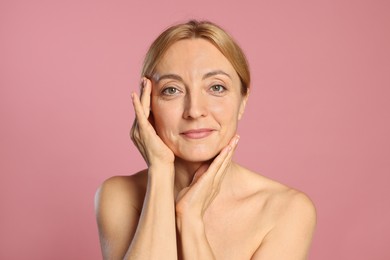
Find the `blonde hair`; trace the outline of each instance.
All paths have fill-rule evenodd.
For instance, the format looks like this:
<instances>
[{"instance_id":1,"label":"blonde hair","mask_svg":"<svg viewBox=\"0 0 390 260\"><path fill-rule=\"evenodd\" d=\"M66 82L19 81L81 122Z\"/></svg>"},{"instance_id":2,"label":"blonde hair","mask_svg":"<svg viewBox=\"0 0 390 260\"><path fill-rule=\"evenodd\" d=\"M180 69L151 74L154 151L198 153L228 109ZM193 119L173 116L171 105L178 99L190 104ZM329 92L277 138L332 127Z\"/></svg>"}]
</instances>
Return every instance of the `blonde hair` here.
<instances>
[{"instance_id":1,"label":"blonde hair","mask_svg":"<svg viewBox=\"0 0 390 260\"><path fill-rule=\"evenodd\" d=\"M176 42L181 40L199 38L207 40L217 48L229 61L237 73L241 81L241 93L246 96L250 83L250 75L248 62L242 50L230 35L220 27L213 23L206 21L201 21L191 20L189 22L172 26L167 29L157 37L150 47L145 58L141 74L146 77L150 78L154 75L156 67L169 47Z\"/></svg>"}]
</instances>

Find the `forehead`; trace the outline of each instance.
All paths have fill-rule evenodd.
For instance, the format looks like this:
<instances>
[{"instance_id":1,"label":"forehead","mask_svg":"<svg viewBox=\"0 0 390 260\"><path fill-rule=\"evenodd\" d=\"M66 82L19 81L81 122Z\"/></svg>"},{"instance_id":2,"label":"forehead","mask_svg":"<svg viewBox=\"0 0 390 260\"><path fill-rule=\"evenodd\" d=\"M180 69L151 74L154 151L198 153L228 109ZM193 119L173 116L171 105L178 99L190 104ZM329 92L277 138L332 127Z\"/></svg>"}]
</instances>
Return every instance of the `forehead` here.
<instances>
[{"instance_id":1,"label":"forehead","mask_svg":"<svg viewBox=\"0 0 390 260\"><path fill-rule=\"evenodd\" d=\"M206 40L202 39L188 39L184 40L181 40L171 45L164 54L161 59L156 68L156 74L167 73L180 73L188 74L190 71L192 74L197 73L204 74L212 70L221 70L238 78L238 75L229 61L215 46Z\"/></svg>"}]
</instances>

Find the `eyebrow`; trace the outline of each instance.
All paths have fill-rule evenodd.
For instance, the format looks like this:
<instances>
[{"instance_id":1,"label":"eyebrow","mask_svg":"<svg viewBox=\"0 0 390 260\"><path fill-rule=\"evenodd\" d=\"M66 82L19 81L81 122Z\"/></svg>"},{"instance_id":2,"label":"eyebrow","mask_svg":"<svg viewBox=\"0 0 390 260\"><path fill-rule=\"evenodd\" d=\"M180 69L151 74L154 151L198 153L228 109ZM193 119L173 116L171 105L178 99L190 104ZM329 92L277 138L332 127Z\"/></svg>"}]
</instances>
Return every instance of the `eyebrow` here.
<instances>
[{"instance_id":1,"label":"eyebrow","mask_svg":"<svg viewBox=\"0 0 390 260\"><path fill-rule=\"evenodd\" d=\"M167 79L172 79L183 82L185 81L179 75L175 74L163 74L165 75L158 76L156 75L154 76L155 80L157 83L162 80ZM224 75L230 78L231 80L231 76L227 73L221 70L213 70L215 71L211 71L203 75L202 79L204 80L205 79L213 76L220 75Z\"/></svg>"},{"instance_id":2,"label":"eyebrow","mask_svg":"<svg viewBox=\"0 0 390 260\"><path fill-rule=\"evenodd\" d=\"M179 75L175 74L165 74L160 76L156 75L153 77L157 83L162 80L167 79L172 79L183 82L183 80Z\"/></svg>"},{"instance_id":3,"label":"eyebrow","mask_svg":"<svg viewBox=\"0 0 390 260\"><path fill-rule=\"evenodd\" d=\"M227 73L221 70L214 70L216 71L212 71L205 74L202 79L206 79L206 78L218 75L224 75L230 78L232 77Z\"/></svg>"}]
</instances>

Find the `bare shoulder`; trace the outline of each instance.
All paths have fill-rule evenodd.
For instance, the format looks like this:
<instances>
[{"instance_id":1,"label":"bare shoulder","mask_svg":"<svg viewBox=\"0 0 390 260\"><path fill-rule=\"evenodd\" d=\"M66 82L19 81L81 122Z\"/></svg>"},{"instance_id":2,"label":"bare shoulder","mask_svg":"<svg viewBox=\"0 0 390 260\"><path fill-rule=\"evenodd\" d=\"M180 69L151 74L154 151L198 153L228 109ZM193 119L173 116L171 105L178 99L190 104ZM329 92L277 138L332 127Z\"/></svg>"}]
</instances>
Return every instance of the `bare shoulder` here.
<instances>
[{"instance_id":1,"label":"bare shoulder","mask_svg":"<svg viewBox=\"0 0 390 260\"><path fill-rule=\"evenodd\" d=\"M287 219L291 219L291 215L298 215L305 218L308 222L307 223L315 221L316 217L316 212L314 204L310 198L303 192L270 179L261 176L266 186L268 187L261 191L266 194L268 204L273 210L275 214L276 220Z\"/></svg>"},{"instance_id":2,"label":"bare shoulder","mask_svg":"<svg viewBox=\"0 0 390 260\"><path fill-rule=\"evenodd\" d=\"M314 204L306 194L296 189L292 188L253 172L243 168L247 184L250 188L252 200L257 205L261 205L257 209L258 218L262 220L262 227L267 229L261 231L265 233L262 238L252 259L304 259L307 255L316 223L316 212Z\"/></svg>"},{"instance_id":3,"label":"bare shoulder","mask_svg":"<svg viewBox=\"0 0 390 260\"><path fill-rule=\"evenodd\" d=\"M274 219L275 220L272 227L272 231L276 233L279 231L288 232L294 232L299 230L300 234L310 240L316 224L316 210L313 202L306 194L301 191L283 185L284 187L280 189L276 189L270 196L270 204L273 205Z\"/></svg>"},{"instance_id":4,"label":"bare shoulder","mask_svg":"<svg viewBox=\"0 0 390 260\"><path fill-rule=\"evenodd\" d=\"M95 197L96 207L106 202L122 204L122 200L128 202L125 204L129 205L130 202L137 210L141 210L142 206L143 199L146 191L147 179L147 174L146 169L135 174L128 176L114 176L109 178L103 182L97 190Z\"/></svg>"},{"instance_id":5,"label":"bare shoulder","mask_svg":"<svg viewBox=\"0 0 390 260\"><path fill-rule=\"evenodd\" d=\"M280 218L287 214L297 214L296 211L300 214L307 215L307 217L315 217L316 213L314 204L308 196L303 192L285 185L276 181L239 166L244 178L242 178L248 194L246 195L250 197L264 205L263 210L270 210L274 214L273 219L275 219L276 215Z\"/></svg>"},{"instance_id":6,"label":"bare shoulder","mask_svg":"<svg viewBox=\"0 0 390 260\"><path fill-rule=\"evenodd\" d=\"M102 252L105 259L119 259L123 257L134 235L141 211L146 190L147 180L147 172L144 170L133 175L127 176L118 176L112 177L104 181L98 189L95 196L95 210Z\"/></svg>"}]
</instances>

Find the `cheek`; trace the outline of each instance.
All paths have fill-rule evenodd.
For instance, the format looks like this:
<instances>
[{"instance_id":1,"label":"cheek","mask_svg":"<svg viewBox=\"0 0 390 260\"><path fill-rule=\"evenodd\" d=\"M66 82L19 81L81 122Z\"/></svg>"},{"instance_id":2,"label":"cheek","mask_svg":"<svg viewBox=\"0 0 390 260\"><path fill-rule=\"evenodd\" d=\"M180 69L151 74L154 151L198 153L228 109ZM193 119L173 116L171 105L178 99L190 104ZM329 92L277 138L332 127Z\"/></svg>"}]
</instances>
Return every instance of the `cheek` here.
<instances>
[{"instance_id":1,"label":"cheek","mask_svg":"<svg viewBox=\"0 0 390 260\"><path fill-rule=\"evenodd\" d=\"M238 121L239 107L236 101L234 100L228 100L225 102L221 102L217 104L211 105L209 107L211 112L219 119L220 123L227 124L231 125L236 123Z\"/></svg>"},{"instance_id":2,"label":"cheek","mask_svg":"<svg viewBox=\"0 0 390 260\"><path fill-rule=\"evenodd\" d=\"M154 127L158 135L161 137L169 135L176 126L177 124L178 113L179 109L177 109L177 106L173 106L165 104L160 104L157 102L152 102L151 106L154 122Z\"/></svg>"}]
</instances>

